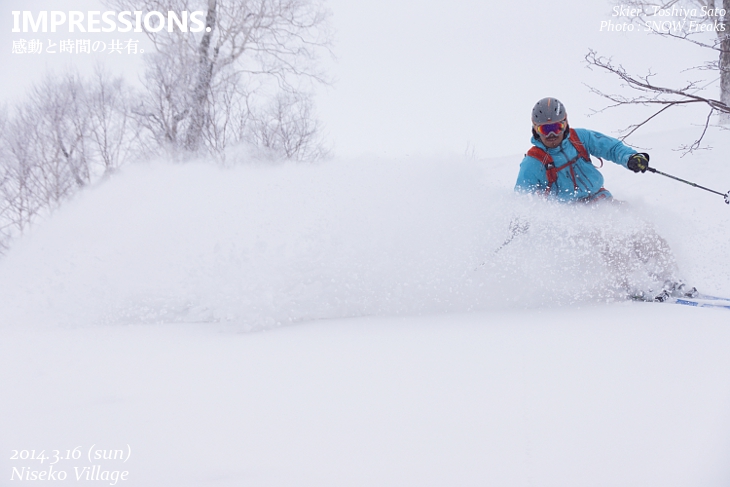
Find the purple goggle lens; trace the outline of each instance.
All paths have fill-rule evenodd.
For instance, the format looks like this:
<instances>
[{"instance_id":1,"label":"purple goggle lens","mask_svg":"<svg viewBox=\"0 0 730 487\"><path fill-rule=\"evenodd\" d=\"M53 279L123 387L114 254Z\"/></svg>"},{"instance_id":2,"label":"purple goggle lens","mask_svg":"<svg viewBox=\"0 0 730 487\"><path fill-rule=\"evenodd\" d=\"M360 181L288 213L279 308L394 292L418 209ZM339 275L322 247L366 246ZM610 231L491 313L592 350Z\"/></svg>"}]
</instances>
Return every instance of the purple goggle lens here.
<instances>
[{"instance_id":1,"label":"purple goggle lens","mask_svg":"<svg viewBox=\"0 0 730 487\"><path fill-rule=\"evenodd\" d=\"M567 125L565 121L560 122L548 123L537 126L536 129L538 133L544 136L548 136L551 134L559 135L564 131Z\"/></svg>"}]
</instances>

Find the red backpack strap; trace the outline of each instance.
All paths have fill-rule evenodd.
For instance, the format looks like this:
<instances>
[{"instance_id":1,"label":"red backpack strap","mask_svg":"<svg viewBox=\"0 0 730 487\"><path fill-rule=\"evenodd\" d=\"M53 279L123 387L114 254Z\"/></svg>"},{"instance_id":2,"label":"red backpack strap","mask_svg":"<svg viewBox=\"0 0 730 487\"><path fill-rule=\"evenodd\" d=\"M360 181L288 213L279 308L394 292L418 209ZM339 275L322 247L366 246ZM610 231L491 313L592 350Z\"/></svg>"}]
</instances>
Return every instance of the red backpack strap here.
<instances>
[{"instance_id":1,"label":"red backpack strap","mask_svg":"<svg viewBox=\"0 0 730 487\"><path fill-rule=\"evenodd\" d=\"M589 162L591 162L590 155L580 140L577 133L574 129L569 129L569 140L573 146L574 146L578 153L581 158Z\"/></svg>"},{"instance_id":2,"label":"red backpack strap","mask_svg":"<svg viewBox=\"0 0 730 487\"><path fill-rule=\"evenodd\" d=\"M575 130L570 129L569 139L578 152L580 157L584 159L592 164L591 156L590 155L580 140ZM600 164L599 168L603 167L604 162L602 158L595 156L600 160Z\"/></svg>"},{"instance_id":3,"label":"red backpack strap","mask_svg":"<svg viewBox=\"0 0 730 487\"><path fill-rule=\"evenodd\" d=\"M557 181L558 169L554 165L553 158L546 151L539 147L533 145L528 151L526 155L534 158L541 162L545 168L548 184L547 192L549 192L553 184Z\"/></svg>"},{"instance_id":4,"label":"red backpack strap","mask_svg":"<svg viewBox=\"0 0 730 487\"><path fill-rule=\"evenodd\" d=\"M536 146L532 146L528 151L526 155L534 158L544 164L552 163L553 161L552 157L544 150L541 148Z\"/></svg>"}]
</instances>

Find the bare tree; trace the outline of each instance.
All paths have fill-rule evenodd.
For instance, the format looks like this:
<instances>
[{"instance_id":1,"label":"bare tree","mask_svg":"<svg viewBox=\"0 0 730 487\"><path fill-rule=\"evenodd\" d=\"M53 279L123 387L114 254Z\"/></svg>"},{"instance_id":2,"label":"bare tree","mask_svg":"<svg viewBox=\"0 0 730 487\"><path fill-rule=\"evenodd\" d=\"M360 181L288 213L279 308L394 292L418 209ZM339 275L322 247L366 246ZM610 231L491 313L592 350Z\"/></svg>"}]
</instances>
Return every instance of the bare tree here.
<instances>
[{"instance_id":1,"label":"bare tree","mask_svg":"<svg viewBox=\"0 0 730 487\"><path fill-rule=\"evenodd\" d=\"M284 92L302 100L310 87L327 81L317 64L319 56L328 49L330 38L327 28L328 13L317 0L106 0L111 7L128 10L169 12L205 11L205 28L201 33L184 32L178 28L148 34L157 51L147 58L146 84L148 91L136 112L143 119L141 123L149 129L154 139L175 151L220 153L229 143L248 139L249 121L256 110L261 110ZM311 140L317 136L317 131L303 130ZM292 109L299 109L299 104L291 104ZM288 157L298 156L294 154L284 154Z\"/></svg>"},{"instance_id":2,"label":"bare tree","mask_svg":"<svg viewBox=\"0 0 730 487\"><path fill-rule=\"evenodd\" d=\"M10 179L6 162L9 158L9 154L7 140L5 136L7 127L7 107L4 106L0 108L0 255L4 253L7 249L12 235L12 218L10 214Z\"/></svg>"},{"instance_id":3,"label":"bare tree","mask_svg":"<svg viewBox=\"0 0 730 487\"><path fill-rule=\"evenodd\" d=\"M648 118L627 127L620 139L625 139L656 117L672 107L694 104L705 104L708 108L707 116L704 122L702 131L698 138L689 146L683 146L679 149L689 152L698 149L710 125L713 113L730 114L730 106L725 105L722 101L697 94L704 87L697 81L689 81L685 85L675 88L660 86L653 83L651 72L643 76L630 74L620 65L614 65L611 59L599 56L595 51L591 50L586 56L586 60L590 66L596 67L616 75L622 82L622 86L627 87L638 93L630 96L606 93L593 87L589 87L591 91L607 99L612 103L601 111L619 106L632 105L654 106L656 108Z\"/></svg>"},{"instance_id":4,"label":"bare tree","mask_svg":"<svg viewBox=\"0 0 730 487\"><path fill-rule=\"evenodd\" d=\"M693 143L680 147L686 153L698 149L711 123L714 114L720 114L720 122L727 123L730 119L730 0L689 0L685 2L678 0L664 0L661 4L643 0L627 0L621 2L621 8L638 9L638 15L631 18L656 35L674 40L685 41L717 53L716 61L699 65L690 61L687 70L718 71L720 76L708 83L704 78L687 81L683 86L664 86L654 83L655 73L650 71L643 75L631 74L622 66L592 50L585 56L588 66L607 71L619 78L621 86L631 89L632 95L612 94L590 87L593 92L609 100L611 104L604 109L627 105L652 106L656 108L649 117L626 128L622 139L627 137L665 111L674 107L693 104L704 104L708 109L701 133ZM702 94L706 88L719 79L720 85L719 99ZM681 21L667 23L662 20L672 17L668 14L679 14ZM658 22L656 16L659 11L665 13Z\"/></svg>"},{"instance_id":5,"label":"bare tree","mask_svg":"<svg viewBox=\"0 0 730 487\"><path fill-rule=\"evenodd\" d=\"M90 182L89 160L85 135L89 124L83 84L77 74L68 73L59 80L49 75L31 89L31 93L26 103L20 105L12 121L10 131L15 135L11 146L14 154L25 157L32 170L31 174L45 204L52 206L56 206L77 188L81 188Z\"/></svg>"},{"instance_id":6,"label":"bare tree","mask_svg":"<svg viewBox=\"0 0 730 487\"><path fill-rule=\"evenodd\" d=\"M100 166L101 175L106 176L114 172L122 165L141 155L142 149L138 125L133 122L131 101L135 95L125 84L121 77L113 78L101 66L97 66L94 76L87 89L86 105L89 119L87 134L94 158L95 164Z\"/></svg>"},{"instance_id":7,"label":"bare tree","mask_svg":"<svg viewBox=\"0 0 730 487\"><path fill-rule=\"evenodd\" d=\"M15 111L5 120L0 143L0 172L1 182L0 187L3 248L7 246L10 238L23 233L39 215L53 209L90 180L89 162L84 135L88 127L88 113L84 103L84 88L79 78L73 74L68 74L60 78L48 76L32 88L26 101L16 107Z\"/></svg>"},{"instance_id":8,"label":"bare tree","mask_svg":"<svg viewBox=\"0 0 730 487\"><path fill-rule=\"evenodd\" d=\"M22 122L15 121L6 123L2 135L3 147L2 170L2 195L4 226L8 238L18 233L22 234L45 205L44 197L40 182L41 181L35 151L33 146L34 138L32 134L21 129Z\"/></svg>"},{"instance_id":9,"label":"bare tree","mask_svg":"<svg viewBox=\"0 0 730 487\"><path fill-rule=\"evenodd\" d=\"M88 82L75 73L70 72L62 76L47 75L43 80L31 87L27 98L10 113L4 110L0 123L0 252L4 248L11 237L23 233L38 216L53 210L82 188L110 173L132 157L139 146L133 126L127 99L130 96L120 79L111 79L101 71L97 71L94 82Z\"/></svg>"},{"instance_id":10,"label":"bare tree","mask_svg":"<svg viewBox=\"0 0 730 487\"><path fill-rule=\"evenodd\" d=\"M293 160L313 160L326 154L319 137L320 125L315 117L310 94L315 85L328 82L318 67L318 57L329 49L328 13L319 0L107 0L108 5L125 10L186 13L204 11L206 28L197 33L179 28L148 33L157 50L146 58L145 87L142 93L134 93L121 78L113 78L100 67L90 82L71 72L59 77L51 74L30 88L28 98L10 111L0 111L0 254L14 235L23 233L38 216L53 210L82 188L116 171L121 165L143 154L165 151L183 157L204 152L224 157L226 147L242 141Z\"/></svg>"},{"instance_id":11,"label":"bare tree","mask_svg":"<svg viewBox=\"0 0 730 487\"><path fill-rule=\"evenodd\" d=\"M311 116L312 106L311 100L308 96L300 94L282 93L273 100L269 106L259 114L254 115L248 137L255 145L269 149L288 158L306 161L319 159L327 155L328 151L314 137L319 129L319 123Z\"/></svg>"},{"instance_id":12,"label":"bare tree","mask_svg":"<svg viewBox=\"0 0 730 487\"><path fill-rule=\"evenodd\" d=\"M730 107L730 0L665 0L658 2L643 0L628 0L619 2L622 7L638 9L638 15L631 18L658 36L686 41L701 47L714 51L717 56L716 60L699 68L719 71L721 92L720 101ZM667 15L656 17L658 12L669 14L678 14L680 21L671 23L671 28L663 20L673 17Z\"/></svg>"}]
</instances>

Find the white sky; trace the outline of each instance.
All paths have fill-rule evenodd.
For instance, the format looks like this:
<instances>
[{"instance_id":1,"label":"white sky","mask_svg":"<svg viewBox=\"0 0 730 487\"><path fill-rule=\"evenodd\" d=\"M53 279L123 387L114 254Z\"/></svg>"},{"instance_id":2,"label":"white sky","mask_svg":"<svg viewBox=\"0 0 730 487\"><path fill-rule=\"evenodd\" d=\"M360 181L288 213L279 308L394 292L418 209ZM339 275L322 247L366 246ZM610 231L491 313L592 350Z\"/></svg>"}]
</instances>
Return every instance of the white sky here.
<instances>
[{"instance_id":1,"label":"white sky","mask_svg":"<svg viewBox=\"0 0 730 487\"><path fill-rule=\"evenodd\" d=\"M604 107L603 101L590 93L584 83L616 87L615 79L586 69L583 58L591 47L644 74L648 68L663 74L679 72L667 62L701 64L706 54L685 43L652 38L642 33L599 32L601 20L626 21L622 18L611 17L611 3L574 0L503 2L499 4L477 0L444 1L388 0L329 0L338 41L334 49L338 59L329 66L336 83L318 95L318 110L337 155L354 156L365 153L396 157L417 154L464 154L468 147L481 157L524 153L529 144L529 115L532 105L543 96L556 96L566 104L572 125L588 127L610 134L636 120L636 110L610 113L587 119L590 109ZM12 40L31 38L29 34L12 34L12 10L106 10L95 0L0 0L0 60L4 66L3 91L5 101L18 96L47 69L61 69L66 64L74 64L88 70L92 57L84 54L11 55ZM112 70L133 74L141 64L142 55L99 55ZM109 33L105 34L80 34L81 38L126 40L130 34ZM714 71L695 74L671 74L674 81L692 78L713 79ZM673 126L673 116L667 116L648 129L659 130ZM36 34L37 38L48 40L51 34ZM131 36L144 42L143 33Z\"/></svg>"}]
</instances>

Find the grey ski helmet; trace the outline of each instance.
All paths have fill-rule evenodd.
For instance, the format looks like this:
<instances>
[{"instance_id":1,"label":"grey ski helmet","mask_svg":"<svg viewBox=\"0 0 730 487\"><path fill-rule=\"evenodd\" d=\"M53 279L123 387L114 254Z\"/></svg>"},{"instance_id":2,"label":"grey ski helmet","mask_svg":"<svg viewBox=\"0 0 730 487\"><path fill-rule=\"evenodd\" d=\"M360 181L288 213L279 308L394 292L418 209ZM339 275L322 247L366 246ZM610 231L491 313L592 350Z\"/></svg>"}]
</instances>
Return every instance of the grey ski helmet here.
<instances>
[{"instance_id":1,"label":"grey ski helmet","mask_svg":"<svg viewBox=\"0 0 730 487\"><path fill-rule=\"evenodd\" d=\"M536 103L532 111L532 121L534 125L541 125L545 123L562 121L566 119L567 115L564 105L558 100L554 98L548 97L540 100Z\"/></svg>"}]
</instances>

